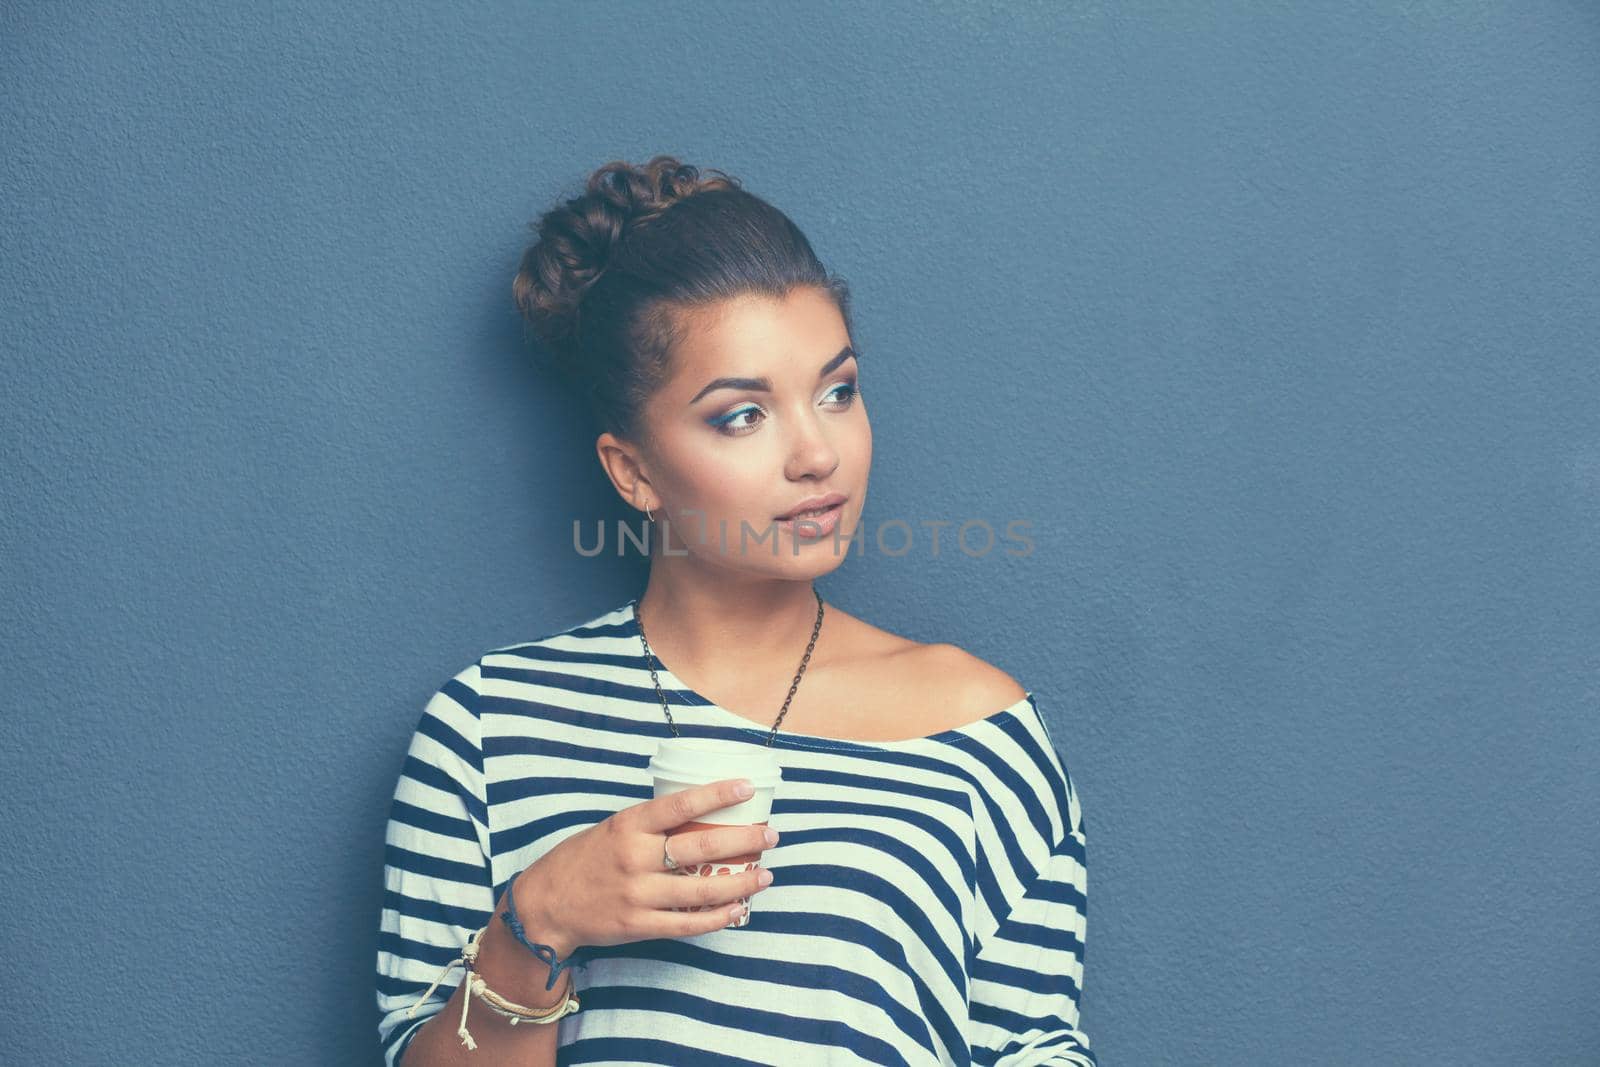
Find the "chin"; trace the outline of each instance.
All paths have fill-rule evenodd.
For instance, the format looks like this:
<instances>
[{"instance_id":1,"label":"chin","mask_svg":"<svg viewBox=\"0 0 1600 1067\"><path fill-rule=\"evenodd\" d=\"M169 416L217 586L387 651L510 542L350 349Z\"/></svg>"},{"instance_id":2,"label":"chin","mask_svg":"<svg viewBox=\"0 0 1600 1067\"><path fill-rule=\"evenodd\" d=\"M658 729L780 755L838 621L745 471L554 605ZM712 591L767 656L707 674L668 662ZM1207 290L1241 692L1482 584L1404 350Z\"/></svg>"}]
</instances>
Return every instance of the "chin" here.
<instances>
[{"instance_id":1,"label":"chin","mask_svg":"<svg viewBox=\"0 0 1600 1067\"><path fill-rule=\"evenodd\" d=\"M794 580L806 580L826 575L840 568L850 556L851 543L841 532L836 550L833 536L829 536L812 543L802 543L797 550L789 539L780 536L776 553L771 550L770 542L759 546L751 545L746 556L740 557L730 549L727 559L730 566L745 572L762 574Z\"/></svg>"}]
</instances>

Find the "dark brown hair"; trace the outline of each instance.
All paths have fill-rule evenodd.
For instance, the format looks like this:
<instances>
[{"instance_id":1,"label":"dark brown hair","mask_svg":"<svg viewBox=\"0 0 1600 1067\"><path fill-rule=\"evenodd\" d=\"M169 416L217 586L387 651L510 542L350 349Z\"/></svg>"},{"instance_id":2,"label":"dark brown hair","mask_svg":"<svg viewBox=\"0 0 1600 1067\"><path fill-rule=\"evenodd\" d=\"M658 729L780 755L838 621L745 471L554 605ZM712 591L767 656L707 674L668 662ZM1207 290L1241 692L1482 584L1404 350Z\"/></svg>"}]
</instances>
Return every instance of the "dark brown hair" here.
<instances>
[{"instance_id":1,"label":"dark brown hair","mask_svg":"<svg viewBox=\"0 0 1600 1067\"><path fill-rule=\"evenodd\" d=\"M583 193L545 212L531 226L539 237L524 253L512 287L516 306L545 350L548 368L585 403L597 429L634 439L643 403L666 378L671 351L684 334L680 313L751 293L781 298L798 286L811 286L832 296L852 337L849 285L823 267L804 235L785 214L741 187L738 180L719 170L702 170L663 154L640 166L614 160L588 177Z\"/></svg>"}]
</instances>

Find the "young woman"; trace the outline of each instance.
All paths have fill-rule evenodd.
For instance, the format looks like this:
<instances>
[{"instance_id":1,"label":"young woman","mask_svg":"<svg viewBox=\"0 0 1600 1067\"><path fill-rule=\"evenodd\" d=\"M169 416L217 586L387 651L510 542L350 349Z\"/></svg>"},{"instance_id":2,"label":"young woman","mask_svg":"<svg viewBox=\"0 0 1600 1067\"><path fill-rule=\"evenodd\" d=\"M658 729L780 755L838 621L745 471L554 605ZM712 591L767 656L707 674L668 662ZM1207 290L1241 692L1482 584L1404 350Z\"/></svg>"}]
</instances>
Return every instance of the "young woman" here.
<instances>
[{"instance_id":1,"label":"young woman","mask_svg":"<svg viewBox=\"0 0 1600 1067\"><path fill-rule=\"evenodd\" d=\"M377 976L380 1039L389 1065L500 1064L1095 1064L1079 1022L1086 911L1085 835L1077 794L1030 693L1004 672L950 644L919 644L824 603L813 581L839 567L860 529L873 449L845 283L826 272L793 222L725 174L658 157L642 167L612 162L592 175L583 194L544 214L513 286L517 304L595 418L597 457L620 496L649 518L650 574L642 595L563 631L490 651L445 683L426 706L398 781L389 823ZM667 835L667 831L740 800L730 779L653 800L647 765L660 739L674 734L767 744L783 770L769 823ZM686 879L669 868L722 860L761 851L761 869Z\"/></svg>"}]
</instances>

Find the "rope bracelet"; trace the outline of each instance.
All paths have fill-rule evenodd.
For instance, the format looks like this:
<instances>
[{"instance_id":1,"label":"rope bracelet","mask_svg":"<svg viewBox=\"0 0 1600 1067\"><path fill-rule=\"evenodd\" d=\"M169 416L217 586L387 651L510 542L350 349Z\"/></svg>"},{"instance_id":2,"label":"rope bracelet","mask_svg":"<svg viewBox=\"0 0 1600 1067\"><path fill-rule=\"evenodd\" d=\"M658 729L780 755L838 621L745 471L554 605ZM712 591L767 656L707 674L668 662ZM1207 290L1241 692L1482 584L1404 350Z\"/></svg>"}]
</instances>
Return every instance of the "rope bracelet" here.
<instances>
[{"instance_id":1,"label":"rope bracelet","mask_svg":"<svg viewBox=\"0 0 1600 1067\"><path fill-rule=\"evenodd\" d=\"M446 964L440 974L407 1013L408 1018L413 1016L458 962L465 967L466 993L463 997L462 1014L457 1033L468 1050L476 1050L477 1044L467 1029L467 1018L471 1000L474 995L483 1000L496 1013L510 1019L513 1026L523 1022L542 1024L555 1022L580 1008L580 1003L574 992L569 990L567 997L559 1004L549 1009L537 1010L514 1003L490 989L475 967L482 936L488 931L486 926L470 935L460 956Z\"/></svg>"},{"instance_id":2,"label":"rope bracelet","mask_svg":"<svg viewBox=\"0 0 1600 1067\"><path fill-rule=\"evenodd\" d=\"M499 916L508 926L517 940L551 968L546 987L547 991L553 988L561 970L570 965L587 967L588 961L582 947L575 949L565 960L559 959L554 949L550 946L530 941L516 915L512 892L515 877L506 886L506 910Z\"/></svg>"},{"instance_id":3,"label":"rope bracelet","mask_svg":"<svg viewBox=\"0 0 1600 1067\"><path fill-rule=\"evenodd\" d=\"M467 990L463 998L462 1016L457 1031L467 1049L475 1050L477 1046L466 1027L469 1004L474 995L485 1002L493 1012L511 1020L513 1026L525 1021L540 1024L552 1023L580 1009L580 1002L571 988L562 1002L548 1009L538 1010L516 1004L491 989L476 968L477 954L488 928L484 927L470 934L460 956L448 962L438 976L406 1014L412 1018L458 962L464 967ZM579 958L581 947L561 961L551 946L529 941L517 916L509 882L506 891L507 910L500 914L516 939L550 967L546 990L553 988L561 970L570 965L587 967L587 960Z\"/></svg>"}]
</instances>

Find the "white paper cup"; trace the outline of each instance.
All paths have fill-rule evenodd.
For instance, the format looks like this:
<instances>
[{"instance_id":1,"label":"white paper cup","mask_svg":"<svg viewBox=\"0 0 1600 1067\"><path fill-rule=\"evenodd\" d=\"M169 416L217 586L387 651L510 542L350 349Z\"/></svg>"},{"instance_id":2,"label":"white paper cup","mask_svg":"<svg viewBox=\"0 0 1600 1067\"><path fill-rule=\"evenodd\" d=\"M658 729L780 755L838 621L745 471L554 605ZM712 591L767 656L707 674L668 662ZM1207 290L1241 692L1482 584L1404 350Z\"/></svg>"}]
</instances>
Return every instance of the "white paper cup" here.
<instances>
[{"instance_id":1,"label":"white paper cup","mask_svg":"<svg viewBox=\"0 0 1600 1067\"><path fill-rule=\"evenodd\" d=\"M662 739L648 767L654 781L654 796L659 797L720 780L749 778L756 790L749 799L712 811L668 831L669 836L718 826L767 824L782 772L776 756L764 745L704 738L671 737ZM743 855L728 857L693 865L680 865L674 873L695 877L708 877L752 870L759 866L760 850ZM748 923L750 897L738 900L746 907L740 918L727 925L740 928ZM727 907L727 904L677 907L674 911L700 912Z\"/></svg>"}]
</instances>

